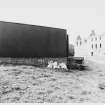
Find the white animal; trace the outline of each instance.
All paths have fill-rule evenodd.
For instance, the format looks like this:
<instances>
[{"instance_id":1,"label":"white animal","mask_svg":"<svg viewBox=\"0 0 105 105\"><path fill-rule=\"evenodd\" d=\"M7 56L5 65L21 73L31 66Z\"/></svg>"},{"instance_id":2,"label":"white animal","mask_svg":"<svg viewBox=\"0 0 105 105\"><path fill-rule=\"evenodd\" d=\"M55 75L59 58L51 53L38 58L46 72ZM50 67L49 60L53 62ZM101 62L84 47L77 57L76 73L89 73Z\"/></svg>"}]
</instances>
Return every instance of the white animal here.
<instances>
[{"instance_id":1,"label":"white animal","mask_svg":"<svg viewBox=\"0 0 105 105\"><path fill-rule=\"evenodd\" d=\"M65 63L61 63L57 64L59 63L55 61L54 63L52 60L48 62L48 66L47 67L51 69L61 69L59 68L63 69L67 69L67 67Z\"/></svg>"},{"instance_id":2,"label":"white animal","mask_svg":"<svg viewBox=\"0 0 105 105\"><path fill-rule=\"evenodd\" d=\"M53 61L52 60L48 62L48 66L46 67L50 68L53 68Z\"/></svg>"},{"instance_id":3,"label":"white animal","mask_svg":"<svg viewBox=\"0 0 105 105\"><path fill-rule=\"evenodd\" d=\"M59 67L57 62L54 62L53 64L53 68L56 69L60 68Z\"/></svg>"},{"instance_id":4,"label":"white animal","mask_svg":"<svg viewBox=\"0 0 105 105\"><path fill-rule=\"evenodd\" d=\"M47 67L53 69L59 69L60 68L57 62L55 61L56 62L50 61L49 60L48 65Z\"/></svg>"},{"instance_id":5,"label":"white animal","mask_svg":"<svg viewBox=\"0 0 105 105\"><path fill-rule=\"evenodd\" d=\"M67 69L67 67L65 63L61 63L60 62L59 67L63 69Z\"/></svg>"}]
</instances>

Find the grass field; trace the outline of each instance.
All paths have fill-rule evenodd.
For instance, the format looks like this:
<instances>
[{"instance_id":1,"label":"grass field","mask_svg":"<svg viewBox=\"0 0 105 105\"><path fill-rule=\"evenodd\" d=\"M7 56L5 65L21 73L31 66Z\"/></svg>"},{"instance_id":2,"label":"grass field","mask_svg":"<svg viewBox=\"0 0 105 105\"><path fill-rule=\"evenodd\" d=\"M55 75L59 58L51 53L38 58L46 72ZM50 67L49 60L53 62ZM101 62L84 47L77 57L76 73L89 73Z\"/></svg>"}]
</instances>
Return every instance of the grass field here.
<instances>
[{"instance_id":1,"label":"grass field","mask_svg":"<svg viewBox=\"0 0 105 105\"><path fill-rule=\"evenodd\" d=\"M60 103L79 102L105 102L105 81L104 83L105 77L105 73L104 68L100 65L95 64L94 62L88 61L86 63L89 67L89 69L87 70L82 71L76 70L72 70L69 72L65 72L67 71L49 69L45 67L39 67L22 65L2 64L0 66L0 103L19 103L23 102L28 103Z\"/></svg>"}]
</instances>

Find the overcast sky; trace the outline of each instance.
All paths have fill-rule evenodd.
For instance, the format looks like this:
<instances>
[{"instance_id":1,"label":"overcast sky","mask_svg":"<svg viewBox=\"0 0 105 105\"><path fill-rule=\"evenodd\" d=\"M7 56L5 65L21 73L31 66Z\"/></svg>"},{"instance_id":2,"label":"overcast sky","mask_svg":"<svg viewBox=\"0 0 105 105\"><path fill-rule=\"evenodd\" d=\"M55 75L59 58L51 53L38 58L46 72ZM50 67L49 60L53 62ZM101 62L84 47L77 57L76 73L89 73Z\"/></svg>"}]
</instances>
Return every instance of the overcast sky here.
<instances>
[{"instance_id":1,"label":"overcast sky","mask_svg":"<svg viewBox=\"0 0 105 105\"><path fill-rule=\"evenodd\" d=\"M0 0L0 20L15 22L27 23L32 24L46 26L55 27L67 29L67 31L70 36L70 42L73 43L77 35L86 36L90 34L91 30L93 30L93 29L99 34L105 32L105 0Z\"/></svg>"}]
</instances>

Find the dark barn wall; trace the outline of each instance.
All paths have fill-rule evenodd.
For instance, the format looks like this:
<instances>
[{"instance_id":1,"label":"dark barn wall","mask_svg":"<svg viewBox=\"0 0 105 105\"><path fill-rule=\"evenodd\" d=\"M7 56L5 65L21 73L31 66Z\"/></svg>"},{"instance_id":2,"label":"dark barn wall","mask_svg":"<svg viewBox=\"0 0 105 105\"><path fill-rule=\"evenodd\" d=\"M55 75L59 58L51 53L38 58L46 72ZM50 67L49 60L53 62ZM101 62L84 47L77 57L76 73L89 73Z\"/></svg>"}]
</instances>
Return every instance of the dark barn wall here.
<instances>
[{"instance_id":1,"label":"dark barn wall","mask_svg":"<svg viewBox=\"0 0 105 105\"><path fill-rule=\"evenodd\" d=\"M62 29L46 27L32 25L22 24L8 22L4 22L0 21L0 57L66 57L67 55L67 41L66 30Z\"/></svg>"}]
</instances>

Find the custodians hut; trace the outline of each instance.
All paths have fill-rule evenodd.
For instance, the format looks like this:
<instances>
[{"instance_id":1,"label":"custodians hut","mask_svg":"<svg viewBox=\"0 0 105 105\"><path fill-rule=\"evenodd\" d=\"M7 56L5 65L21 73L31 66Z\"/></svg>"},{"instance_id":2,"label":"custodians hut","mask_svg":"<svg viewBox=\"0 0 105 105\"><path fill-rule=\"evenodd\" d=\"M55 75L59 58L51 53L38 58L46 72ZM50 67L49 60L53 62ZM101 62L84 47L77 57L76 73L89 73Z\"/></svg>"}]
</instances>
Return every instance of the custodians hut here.
<instances>
[{"instance_id":1,"label":"custodians hut","mask_svg":"<svg viewBox=\"0 0 105 105\"><path fill-rule=\"evenodd\" d=\"M0 57L67 57L68 55L68 36L65 29L63 29L47 27L33 25L23 24L18 23L6 22L0 21Z\"/></svg>"},{"instance_id":2,"label":"custodians hut","mask_svg":"<svg viewBox=\"0 0 105 105\"><path fill-rule=\"evenodd\" d=\"M37 66L41 66L43 67L48 65L48 61L53 58L54 62L56 59L57 61L62 62L64 58L64 60L65 63L66 61L67 68L70 69L83 69L84 67L84 65L83 58L79 57L74 57L75 50L73 45L69 45L69 39L66 30L64 29L49 27L39 26L35 25L23 24L18 23L6 22L0 21L0 64L4 63L21 64L25 64ZM63 59L60 60L59 58L63 58ZM29 59L26 58L31 58L31 60ZM39 59L36 59L37 58Z\"/></svg>"}]
</instances>

